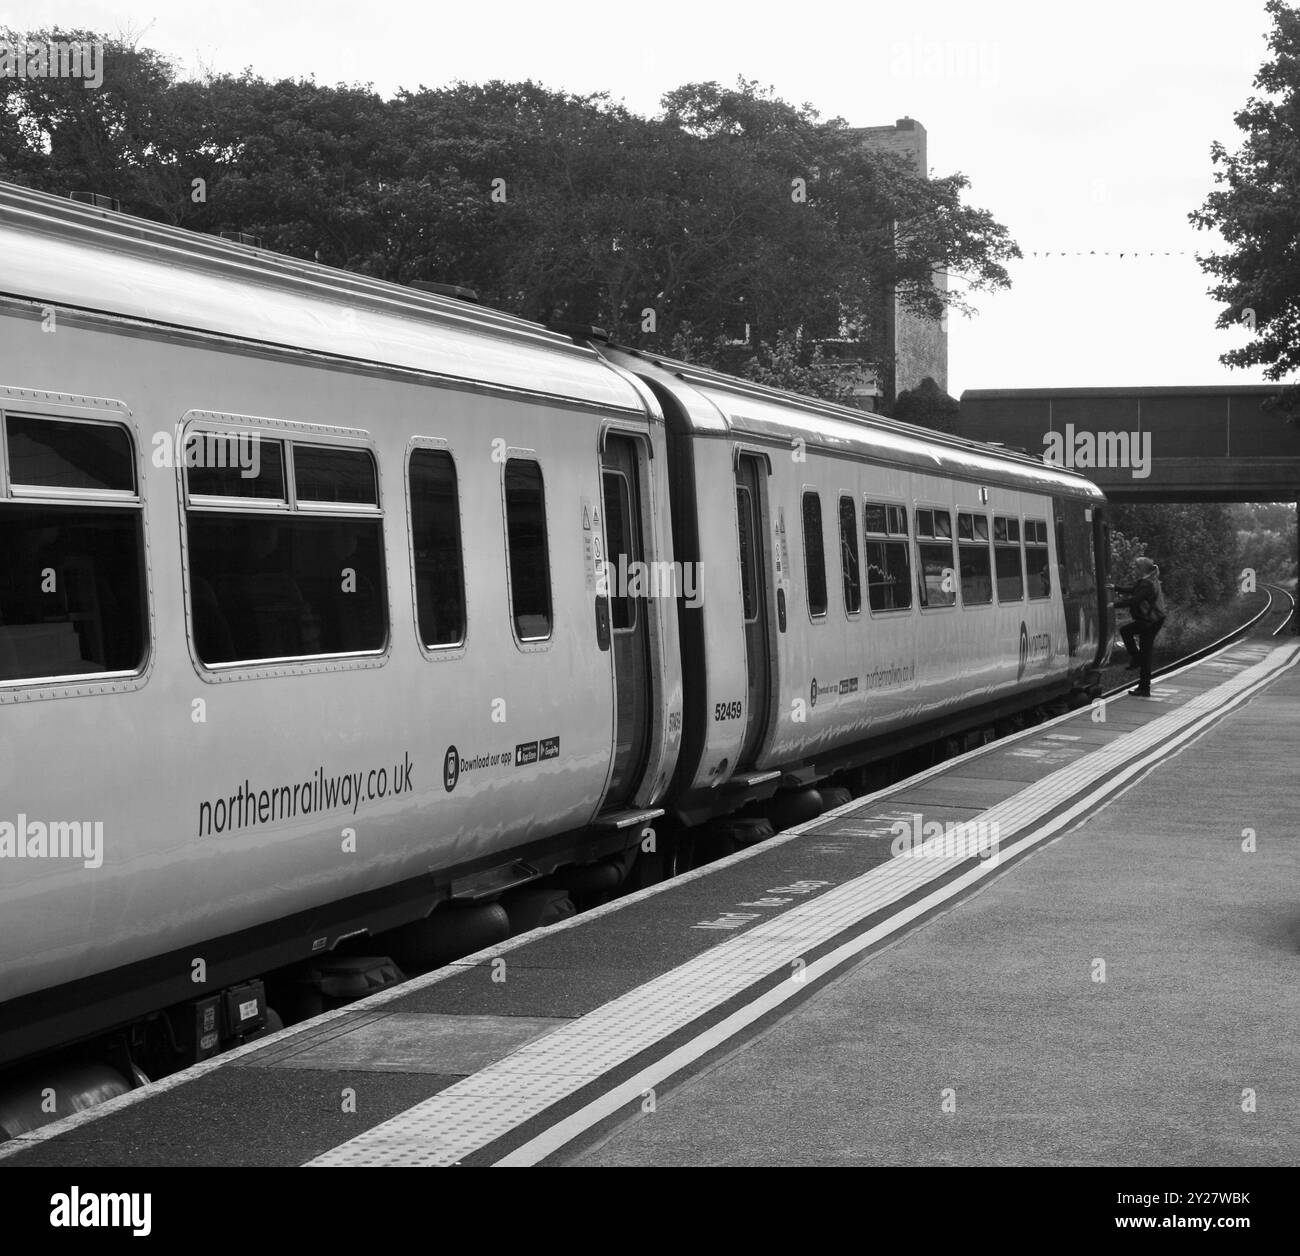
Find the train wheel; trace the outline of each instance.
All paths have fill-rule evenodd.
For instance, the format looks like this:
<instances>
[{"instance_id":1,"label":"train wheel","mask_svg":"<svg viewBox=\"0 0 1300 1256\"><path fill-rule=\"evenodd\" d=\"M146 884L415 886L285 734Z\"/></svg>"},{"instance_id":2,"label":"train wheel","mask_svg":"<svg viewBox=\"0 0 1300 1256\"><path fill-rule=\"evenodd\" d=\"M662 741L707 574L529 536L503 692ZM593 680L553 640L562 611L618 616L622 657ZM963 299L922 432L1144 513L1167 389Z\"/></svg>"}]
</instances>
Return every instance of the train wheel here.
<instances>
[{"instance_id":1,"label":"train wheel","mask_svg":"<svg viewBox=\"0 0 1300 1256\"><path fill-rule=\"evenodd\" d=\"M384 947L404 969L426 969L436 967L507 939L510 934L509 917L500 903L479 904L445 903L436 908L430 916L400 927L382 936Z\"/></svg>"},{"instance_id":2,"label":"train wheel","mask_svg":"<svg viewBox=\"0 0 1300 1256\"><path fill-rule=\"evenodd\" d=\"M575 914L574 903L563 888L551 886L525 886L504 896L501 901L509 919L512 935L516 935L554 924Z\"/></svg>"},{"instance_id":3,"label":"train wheel","mask_svg":"<svg viewBox=\"0 0 1300 1256\"><path fill-rule=\"evenodd\" d=\"M777 831L783 831L814 819L827 809L819 789L806 789L776 795L768 806L768 815Z\"/></svg>"}]
</instances>

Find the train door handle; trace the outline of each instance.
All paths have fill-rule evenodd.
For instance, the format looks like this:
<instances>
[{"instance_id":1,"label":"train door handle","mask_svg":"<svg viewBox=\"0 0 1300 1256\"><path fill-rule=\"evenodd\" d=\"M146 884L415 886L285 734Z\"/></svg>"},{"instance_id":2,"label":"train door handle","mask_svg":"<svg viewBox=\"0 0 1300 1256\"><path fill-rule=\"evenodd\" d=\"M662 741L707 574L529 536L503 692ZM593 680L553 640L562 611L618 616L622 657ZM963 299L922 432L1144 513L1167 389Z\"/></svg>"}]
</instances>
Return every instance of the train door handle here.
<instances>
[{"instance_id":1,"label":"train door handle","mask_svg":"<svg viewBox=\"0 0 1300 1256\"><path fill-rule=\"evenodd\" d=\"M783 589L777 589L777 596L778 622L779 632L785 632L787 627L787 617L785 593Z\"/></svg>"},{"instance_id":2,"label":"train door handle","mask_svg":"<svg viewBox=\"0 0 1300 1256\"><path fill-rule=\"evenodd\" d=\"M606 597L598 595L595 600L595 608L597 639L599 648L603 651L608 651L610 647L610 618L609 603Z\"/></svg>"}]
</instances>

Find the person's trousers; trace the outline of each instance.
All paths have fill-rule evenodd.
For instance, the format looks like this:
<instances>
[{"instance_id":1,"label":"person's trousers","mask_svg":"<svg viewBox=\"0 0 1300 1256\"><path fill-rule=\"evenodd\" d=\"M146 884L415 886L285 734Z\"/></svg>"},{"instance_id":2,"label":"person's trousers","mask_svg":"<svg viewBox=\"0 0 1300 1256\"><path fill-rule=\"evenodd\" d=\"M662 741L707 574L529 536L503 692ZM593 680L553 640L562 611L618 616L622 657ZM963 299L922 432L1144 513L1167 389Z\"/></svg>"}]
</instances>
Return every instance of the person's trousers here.
<instances>
[{"instance_id":1,"label":"person's trousers","mask_svg":"<svg viewBox=\"0 0 1300 1256\"><path fill-rule=\"evenodd\" d=\"M1154 640L1162 625L1134 621L1121 626L1120 633L1130 658L1136 658L1139 664L1139 687L1149 691L1151 679L1151 668Z\"/></svg>"}]
</instances>

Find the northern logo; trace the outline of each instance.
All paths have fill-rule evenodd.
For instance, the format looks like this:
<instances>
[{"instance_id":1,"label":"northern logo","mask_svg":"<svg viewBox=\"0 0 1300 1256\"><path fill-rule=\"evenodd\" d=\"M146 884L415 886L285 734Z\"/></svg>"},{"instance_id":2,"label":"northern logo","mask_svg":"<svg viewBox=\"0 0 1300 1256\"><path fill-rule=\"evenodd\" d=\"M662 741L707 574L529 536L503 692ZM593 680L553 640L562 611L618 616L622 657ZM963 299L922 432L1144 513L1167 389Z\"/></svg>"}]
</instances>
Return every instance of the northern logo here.
<instances>
[{"instance_id":1,"label":"northern logo","mask_svg":"<svg viewBox=\"0 0 1300 1256\"><path fill-rule=\"evenodd\" d=\"M1016 680L1022 679L1030 663L1041 663L1049 661L1052 653L1050 633L1041 633L1029 636L1026 625L1022 620L1020 627L1018 672Z\"/></svg>"}]
</instances>

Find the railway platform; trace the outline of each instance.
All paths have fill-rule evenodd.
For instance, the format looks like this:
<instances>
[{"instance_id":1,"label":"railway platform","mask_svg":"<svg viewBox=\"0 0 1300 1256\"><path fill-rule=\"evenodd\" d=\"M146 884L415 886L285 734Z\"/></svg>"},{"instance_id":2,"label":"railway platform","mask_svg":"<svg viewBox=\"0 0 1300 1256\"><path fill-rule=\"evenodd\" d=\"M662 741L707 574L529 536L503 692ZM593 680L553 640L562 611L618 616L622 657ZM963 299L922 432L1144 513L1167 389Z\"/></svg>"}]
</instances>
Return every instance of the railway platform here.
<instances>
[{"instance_id":1,"label":"railway platform","mask_svg":"<svg viewBox=\"0 0 1300 1256\"><path fill-rule=\"evenodd\" d=\"M1117 696L981 748L695 872L478 954L1 1145L0 1168L205 1165L412 1166L487 1165L1294 1165L1300 1158L1299 1024L1296 766L1300 759L1300 644L1250 640L1156 680L1152 699Z\"/></svg>"}]
</instances>

